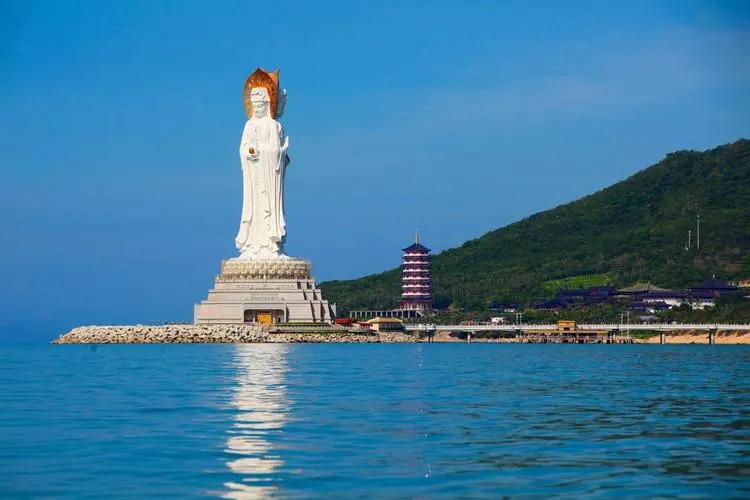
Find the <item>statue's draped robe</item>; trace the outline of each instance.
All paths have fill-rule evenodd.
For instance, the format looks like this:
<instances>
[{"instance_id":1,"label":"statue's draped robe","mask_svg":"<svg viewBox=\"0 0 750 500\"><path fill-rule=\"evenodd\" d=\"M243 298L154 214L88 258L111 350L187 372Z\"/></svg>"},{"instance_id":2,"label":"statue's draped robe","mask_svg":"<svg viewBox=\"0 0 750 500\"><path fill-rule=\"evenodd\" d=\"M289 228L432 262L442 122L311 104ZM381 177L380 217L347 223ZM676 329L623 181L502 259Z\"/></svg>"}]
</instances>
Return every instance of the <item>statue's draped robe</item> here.
<instances>
[{"instance_id":1,"label":"statue's draped robe","mask_svg":"<svg viewBox=\"0 0 750 500\"><path fill-rule=\"evenodd\" d=\"M239 151L241 160L243 176L243 201L240 227L236 239L236 245L241 254L240 258L253 259L264 259L283 258L283 245L286 233L285 226L283 196L285 171L288 161L288 157L282 147L285 141L283 128L279 122L269 117L252 118L246 122ZM250 160L249 147L254 148L258 155L257 161Z\"/></svg>"}]
</instances>

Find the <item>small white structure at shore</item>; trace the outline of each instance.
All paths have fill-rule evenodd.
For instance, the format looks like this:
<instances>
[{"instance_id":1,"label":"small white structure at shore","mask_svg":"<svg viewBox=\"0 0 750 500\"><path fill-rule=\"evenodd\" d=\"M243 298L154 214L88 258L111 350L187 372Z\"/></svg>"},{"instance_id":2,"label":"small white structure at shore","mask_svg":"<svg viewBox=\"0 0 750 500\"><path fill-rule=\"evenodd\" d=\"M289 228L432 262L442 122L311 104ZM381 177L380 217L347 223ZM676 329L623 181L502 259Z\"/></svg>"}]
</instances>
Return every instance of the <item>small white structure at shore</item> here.
<instances>
[{"instance_id":1,"label":"small white structure at shore","mask_svg":"<svg viewBox=\"0 0 750 500\"><path fill-rule=\"evenodd\" d=\"M372 329L377 332L385 332L402 331L404 328L403 321L397 318L391 318L377 317L372 319L365 322L365 323L370 325Z\"/></svg>"}]
</instances>

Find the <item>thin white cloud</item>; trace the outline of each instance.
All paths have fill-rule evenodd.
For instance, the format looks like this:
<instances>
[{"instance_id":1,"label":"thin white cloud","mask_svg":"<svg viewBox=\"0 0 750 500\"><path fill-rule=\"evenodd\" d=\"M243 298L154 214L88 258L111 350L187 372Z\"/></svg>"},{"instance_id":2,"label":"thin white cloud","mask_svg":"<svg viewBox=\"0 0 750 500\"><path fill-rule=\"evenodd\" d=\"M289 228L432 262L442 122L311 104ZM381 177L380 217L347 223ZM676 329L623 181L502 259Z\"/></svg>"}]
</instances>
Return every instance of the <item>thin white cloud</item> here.
<instances>
[{"instance_id":1,"label":"thin white cloud","mask_svg":"<svg viewBox=\"0 0 750 500\"><path fill-rule=\"evenodd\" d=\"M383 97L383 101L405 103L401 114L408 116L406 120L397 120L406 128L431 133L444 124L446 119L471 124L486 124L487 120L503 123L542 119L548 114L603 114L615 112L627 107L686 96L692 93L730 88L750 89L750 30L736 31L698 31L681 29L663 33L657 38L642 39L634 43L601 41L600 46L575 44L555 48L554 52L529 63L529 67L511 80L503 80L501 76L485 80L481 86L469 87L437 86L423 92L412 91L396 96ZM503 73L489 67L486 74Z\"/></svg>"}]
</instances>

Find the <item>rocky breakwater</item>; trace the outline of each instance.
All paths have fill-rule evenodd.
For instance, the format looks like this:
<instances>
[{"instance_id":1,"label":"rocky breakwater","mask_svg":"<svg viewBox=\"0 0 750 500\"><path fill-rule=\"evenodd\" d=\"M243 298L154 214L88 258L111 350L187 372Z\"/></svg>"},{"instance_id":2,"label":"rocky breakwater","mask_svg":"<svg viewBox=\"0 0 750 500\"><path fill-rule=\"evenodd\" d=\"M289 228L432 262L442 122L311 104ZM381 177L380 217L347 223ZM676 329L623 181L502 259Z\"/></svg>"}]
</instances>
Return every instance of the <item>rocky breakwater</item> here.
<instances>
[{"instance_id":1,"label":"rocky breakwater","mask_svg":"<svg viewBox=\"0 0 750 500\"><path fill-rule=\"evenodd\" d=\"M337 332L271 333L257 326L234 325L199 325L185 324L153 326L143 325L121 326L85 326L76 328L52 341L53 344L135 344L158 343L395 343L418 342L419 340L409 335L398 333L352 333L345 331Z\"/></svg>"}]
</instances>

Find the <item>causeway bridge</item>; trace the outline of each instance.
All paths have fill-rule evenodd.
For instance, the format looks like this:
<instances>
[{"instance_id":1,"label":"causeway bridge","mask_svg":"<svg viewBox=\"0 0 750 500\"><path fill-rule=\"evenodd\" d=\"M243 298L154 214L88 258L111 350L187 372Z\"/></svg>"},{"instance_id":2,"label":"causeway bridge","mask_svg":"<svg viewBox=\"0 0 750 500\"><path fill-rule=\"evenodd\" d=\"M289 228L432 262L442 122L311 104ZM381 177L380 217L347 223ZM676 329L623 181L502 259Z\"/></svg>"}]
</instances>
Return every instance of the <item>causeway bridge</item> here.
<instances>
[{"instance_id":1,"label":"causeway bridge","mask_svg":"<svg viewBox=\"0 0 750 500\"><path fill-rule=\"evenodd\" d=\"M483 332L505 333L504 337L512 337L522 341L545 342L572 342L585 343L589 342L608 343L633 343L629 333L636 331L659 331L659 344L666 344L666 333L672 331L702 331L707 332L709 344L715 344L717 333L721 331L750 331L750 324L698 323L655 323L651 324L613 323L577 323L566 319L554 324L503 324L483 323L461 324L409 324L404 326L407 331L422 332L430 338L435 331L454 331L472 334ZM467 340L471 342L471 334Z\"/></svg>"},{"instance_id":2,"label":"causeway bridge","mask_svg":"<svg viewBox=\"0 0 750 500\"><path fill-rule=\"evenodd\" d=\"M633 331L655 331L662 332L694 330L711 332L726 331L750 331L750 324L703 323L699 324L689 323L656 323L650 324L610 323L593 324L577 323L574 330L579 332L592 331L600 331L604 330L612 332ZM532 334L537 332L562 331L558 329L558 324L508 324L475 323L471 324L409 324L403 325L407 331L453 331L476 332L509 332L528 333Z\"/></svg>"}]
</instances>

